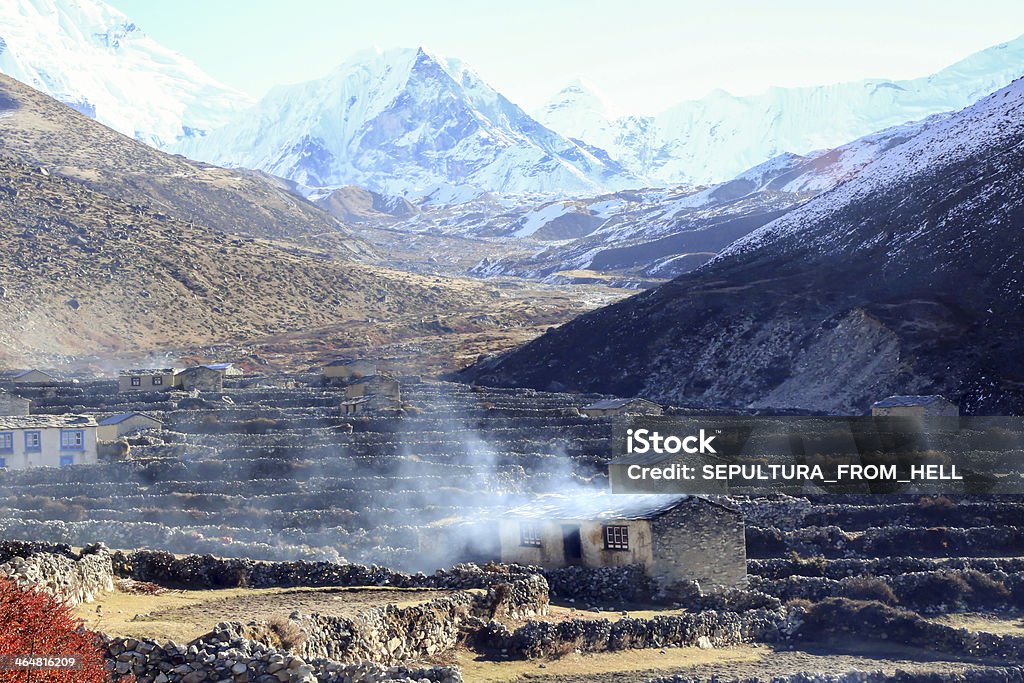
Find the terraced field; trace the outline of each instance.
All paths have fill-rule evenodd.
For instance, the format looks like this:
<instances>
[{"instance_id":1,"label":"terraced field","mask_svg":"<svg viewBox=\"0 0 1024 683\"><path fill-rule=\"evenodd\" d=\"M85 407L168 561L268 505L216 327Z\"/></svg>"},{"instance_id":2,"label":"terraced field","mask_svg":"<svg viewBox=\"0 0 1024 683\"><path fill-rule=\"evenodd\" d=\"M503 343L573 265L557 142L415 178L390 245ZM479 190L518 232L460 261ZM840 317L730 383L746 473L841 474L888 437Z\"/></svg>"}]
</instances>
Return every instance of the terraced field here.
<instances>
[{"instance_id":1,"label":"terraced field","mask_svg":"<svg viewBox=\"0 0 1024 683\"><path fill-rule=\"evenodd\" d=\"M505 390L479 390L447 383L406 383L402 400L411 407L404 417L340 415L341 392L322 388L278 389L268 386L231 387L222 394L193 399L171 394L116 394L112 383L96 382L23 392L33 399L35 413L87 412L101 414L143 410L165 420L162 434L133 439L129 461L58 471L8 472L0 476L0 535L83 545L97 540L121 548L147 547L175 552L203 552L260 559L348 559L422 570L494 553L493 534L482 529L480 520L519 502L529 492L604 484L599 468L610 437L610 421L583 418L565 410L586 403L586 397ZM469 521L443 543L421 544L422 533L446 534L439 522Z\"/></svg>"}]
</instances>

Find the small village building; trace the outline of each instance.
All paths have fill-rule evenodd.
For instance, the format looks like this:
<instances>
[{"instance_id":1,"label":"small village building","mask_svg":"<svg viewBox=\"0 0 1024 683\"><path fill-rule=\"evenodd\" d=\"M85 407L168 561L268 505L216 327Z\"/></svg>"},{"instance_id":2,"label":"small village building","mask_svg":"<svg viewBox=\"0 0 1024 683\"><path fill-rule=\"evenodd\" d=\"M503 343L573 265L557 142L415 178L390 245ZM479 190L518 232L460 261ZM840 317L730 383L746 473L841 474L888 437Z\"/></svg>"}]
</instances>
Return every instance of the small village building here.
<instances>
[{"instance_id":1,"label":"small village building","mask_svg":"<svg viewBox=\"0 0 1024 683\"><path fill-rule=\"evenodd\" d=\"M33 415L29 416L0 416L0 468L17 470L35 467L63 467L82 464L93 464L97 462L97 422L91 416L75 415Z\"/></svg>"},{"instance_id":2,"label":"small village building","mask_svg":"<svg viewBox=\"0 0 1024 683\"><path fill-rule=\"evenodd\" d=\"M220 372L225 378L230 377L238 377L244 375L243 371L232 363L228 362L222 363L214 363L201 365L203 367Z\"/></svg>"},{"instance_id":3,"label":"small village building","mask_svg":"<svg viewBox=\"0 0 1024 683\"><path fill-rule=\"evenodd\" d=\"M344 390L346 399L350 399L368 396L372 396L389 400L400 403L401 399L400 382L396 379L386 375L373 375L353 380L345 385Z\"/></svg>"},{"instance_id":4,"label":"small village building","mask_svg":"<svg viewBox=\"0 0 1024 683\"><path fill-rule=\"evenodd\" d=\"M194 366L181 371L177 376L180 387L187 391L203 391L218 392L223 391L225 374L221 370L205 366Z\"/></svg>"},{"instance_id":5,"label":"small village building","mask_svg":"<svg viewBox=\"0 0 1024 683\"><path fill-rule=\"evenodd\" d=\"M583 415L589 417L606 417L628 415L649 415L653 416L662 415L663 409L659 404L640 398L626 398L622 399L603 399L583 407L578 411Z\"/></svg>"},{"instance_id":6,"label":"small village building","mask_svg":"<svg viewBox=\"0 0 1024 683\"><path fill-rule=\"evenodd\" d=\"M498 522L502 562L555 568L576 565L595 567L642 565L649 576L667 584L681 580L696 580L703 586L739 586L746 582L746 557L744 520L740 511L701 496L599 494L575 497L542 496L533 504L514 509Z\"/></svg>"},{"instance_id":7,"label":"small village building","mask_svg":"<svg viewBox=\"0 0 1024 683\"><path fill-rule=\"evenodd\" d=\"M940 395L899 395L889 397L877 402L872 405L871 414L875 416L894 417L959 417L959 406Z\"/></svg>"},{"instance_id":8,"label":"small village building","mask_svg":"<svg viewBox=\"0 0 1024 683\"><path fill-rule=\"evenodd\" d=\"M140 412L128 412L108 417L98 422L98 440L103 441L114 441L123 436L149 430L162 430L163 423L158 419Z\"/></svg>"},{"instance_id":9,"label":"small village building","mask_svg":"<svg viewBox=\"0 0 1024 683\"><path fill-rule=\"evenodd\" d=\"M31 401L29 400L8 392L0 391L0 416L7 416L30 415Z\"/></svg>"},{"instance_id":10,"label":"small village building","mask_svg":"<svg viewBox=\"0 0 1024 683\"><path fill-rule=\"evenodd\" d=\"M378 395L374 394L350 398L343 399L340 404L341 413L344 415L356 415L373 414L389 410L398 410L402 408L401 401L386 395Z\"/></svg>"},{"instance_id":11,"label":"small village building","mask_svg":"<svg viewBox=\"0 0 1024 683\"><path fill-rule=\"evenodd\" d=\"M12 378L13 383L26 384L51 384L57 382L57 378L46 372L36 369L29 369L15 374Z\"/></svg>"},{"instance_id":12,"label":"small village building","mask_svg":"<svg viewBox=\"0 0 1024 683\"><path fill-rule=\"evenodd\" d=\"M172 390L179 386L178 369L172 368L165 368L161 369L137 369L121 371L119 378L119 392L123 393L130 392L155 392Z\"/></svg>"},{"instance_id":13,"label":"small village building","mask_svg":"<svg viewBox=\"0 0 1024 683\"><path fill-rule=\"evenodd\" d=\"M363 359L349 360L339 359L326 364L322 369L323 375L325 379L333 381L337 380L346 381L372 376L377 374L377 366L375 362Z\"/></svg>"}]
</instances>

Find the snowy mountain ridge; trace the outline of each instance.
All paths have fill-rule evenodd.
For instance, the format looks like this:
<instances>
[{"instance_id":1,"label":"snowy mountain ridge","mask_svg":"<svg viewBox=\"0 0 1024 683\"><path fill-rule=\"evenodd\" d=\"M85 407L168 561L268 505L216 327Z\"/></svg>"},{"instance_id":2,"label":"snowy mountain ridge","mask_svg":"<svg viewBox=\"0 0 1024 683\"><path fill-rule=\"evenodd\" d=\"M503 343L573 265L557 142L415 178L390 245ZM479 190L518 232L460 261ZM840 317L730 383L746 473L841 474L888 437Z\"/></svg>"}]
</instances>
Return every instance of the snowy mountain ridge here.
<instances>
[{"instance_id":1,"label":"snowy mountain ridge","mask_svg":"<svg viewBox=\"0 0 1024 683\"><path fill-rule=\"evenodd\" d=\"M962 109L1024 74L1024 36L978 52L932 75L908 80L867 79L862 81L801 88L772 88L761 94L737 97L719 89L700 99L683 102L656 116L608 119L597 95L580 82L570 84L536 113L538 120L566 136L578 137L605 150L634 173L661 184L709 184L730 179L748 168L785 153L805 155L815 150L832 148L870 133L938 113Z\"/></svg>"},{"instance_id":2,"label":"snowy mountain ridge","mask_svg":"<svg viewBox=\"0 0 1024 683\"><path fill-rule=\"evenodd\" d=\"M191 61L145 35L127 16L100 0L6 0L0 4L0 71L45 93L117 131L161 149L187 137L196 136L224 124L234 113L252 104L250 98L217 82Z\"/></svg>"}]
</instances>

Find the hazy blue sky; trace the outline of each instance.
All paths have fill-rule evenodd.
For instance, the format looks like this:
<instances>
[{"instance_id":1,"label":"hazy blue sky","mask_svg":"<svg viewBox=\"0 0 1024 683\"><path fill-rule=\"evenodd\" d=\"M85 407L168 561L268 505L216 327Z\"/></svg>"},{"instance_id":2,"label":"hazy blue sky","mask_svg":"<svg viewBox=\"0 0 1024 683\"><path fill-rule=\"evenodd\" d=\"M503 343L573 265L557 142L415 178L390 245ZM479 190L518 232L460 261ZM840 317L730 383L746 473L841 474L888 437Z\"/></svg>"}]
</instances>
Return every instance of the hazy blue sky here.
<instances>
[{"instance_id":1,"label":"hazy blue sky","mask_svg":"<svg viewBox=\"0 0 1024 683\"><path fill-rule=\"evenodd\" d=\"M574 78L581 77L597 86L615 113L653 113L683 99L699 97L718 87L739 95L759 92L772 85L809 85L873 77L908 78L933 72L971 53L1024 34L1024 3L1019 0L860 0L851 3L840 0L619 0L515 0L508 2L349 0L108 0L159 41L187 55L223 82L259 97L273 84L321 77L359 48L427 46L443 55L459 57L512 100L531 110Z\"/></svg>"}]
</instances>

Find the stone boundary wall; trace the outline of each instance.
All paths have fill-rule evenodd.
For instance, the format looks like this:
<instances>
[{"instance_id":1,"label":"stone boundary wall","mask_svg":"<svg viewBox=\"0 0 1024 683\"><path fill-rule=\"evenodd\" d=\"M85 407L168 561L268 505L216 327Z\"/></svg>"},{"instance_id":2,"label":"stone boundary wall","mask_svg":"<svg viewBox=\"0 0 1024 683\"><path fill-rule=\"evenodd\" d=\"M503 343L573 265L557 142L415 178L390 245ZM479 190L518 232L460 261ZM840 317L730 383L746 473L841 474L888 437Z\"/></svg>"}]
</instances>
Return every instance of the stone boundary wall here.
<instances>
[{"instance_id":1,"label":"stone boundary wall","mask_svg":"<svg viewBox=\"0 0 1024 683\"><path fill-rule=\"evenodd\" d=\"M743 613L710 611L660 616L651 619L625 618L617 621L578 619L554 622L531 621L512 632L500 622L491 621L473 636L472 643L478 650L496 653L516 659L528 659L559 656L572 652L595 652L675 646L721 647L748 642L779 642L788 640L800 626L799 620L792 618L795 613L781 610L754 610Z\"/></svg>"},{"instance_id":2,"label":"stone boundary wall","mask_svg":"<svg viewBox=\"0 0 1024 683\"><path fill-rule=\"evenodd\" d=\"M928 621L915 613L887 606L877 602L861 602L840 598L830 598L807 609L799 608L793 611L802 612L803 625L796 636L816 639L826 634L872 640L884 633L889 641L958 656L984 658L1016 664L1024 660L1024 636L1002 635L983 632L974 632Z\"/></svg>"},{"instance_id":3,"label":"stone boundary wall","mask_svg":"<svg viewBox=\"0 0 1024 683\"><path fill-rule=\"evenodd\" d=\"M960 557L1004 555L1016 555L1024 544L1024 526L984 526L967 528L890 526L866 529L863 533L848 533L838 527L831 526L782 531L773 527L765 528L747 527L746 533L748 557L755 558L779 557L795 552L804 557L819 556L830 558L907 556L916 557Z\"/></svg>"},{"instance_id":4,"label":"stone boundary wall","mask_svg":"<svg viewBox=\"0 0 1024 683\"><path fill-rule=\"evenodd\" d=\"M748 574L751 578L758 577L766 579L783 579L795 576L820 577L835 579L869 576L891 576L919 572L947 570L975 570L988 573L997 572L1013 573L1024 572L1024 557L992 558L925 558L895 557L864 559L845 558L827 559L818 557L796 559L786 558L748 559Z\"/></svg>"},{"instance_id":5,"label":"stone boundary wall","mask_svg":"<svg viewBox=\"0 0 1024 683\"><path fill-rule=\"evenodd\" d=\"M458 669L450 667L410 668L402 666L388 667L368 662L345 664L322 659L307 659L237 637L226 624L221 624L210 633L186 646L169 643L163 645L151 640L117 637L104 639L108 667L114 681L137 679L141 683L198 683L202 681L248 681L252 683L377 683L383 681L393 681L401 683L463 683Z\"/></svg>"},{"instance_id":6,"label":"stone boundary wall","mask_svg":"<svg viewBox=\"0 0 1024 683\"><path fill-rule=\"evenodd\" d=\"M114 575L111 557L104 549L76 559L62 554L40 553L31 554L27 557L15 556L0 566L0 576L14 580L20 587L39 589L61 600L71 607L93 601L99 594L112 591Z\"/></svg>"},{"instance_id":7,"label":"stone boundary wall","mask_svg":"<svg viewBox=\"0 0 1024 683\"><path fill-rule=\"evenodd\" d=\"M942 570L873 577L852 577L837 579L817 577L795 576L782 579L767 579L751 576L751 587L782 600L803 599L819 602L831 597L841 597L864 600L873 600L910 609L923 613L946 613L950 611L987 611L1013 606L1024 606L1024 572L1009 573L995 572L988 574L974 570Z\"/></svg>"},{"instance_id":8,"label":"stone boundary wall","mask_svg":"<svg viewBox=\"0 0 1024 683\"><path fill-rule=\"evenodd\" d=\"M307 658L321 658L344 662L354 662L368 660L385 664L397 664L408 659L421 659L455 648L465 630L500 617L527 618L546 614L548 607L548 585L542 576L534 575L522 579L492 585L484 595L463 591L411 607L385 606L368 610L352 618L315 614L298 616L291 621L306 635L298 653ZM224 625L231 637L260 641L273 631L265 622L252 622L248 624L233 623Z\"/></svg>"},{"instance_id":9,"label":"stone boundary wall","mask_svg":"<svg viewBox=\"0 0 1024 683\"><path fill-rule=\"evenodd\" d=\"M867 529L882 525L966 527L977 526L1024 526L1024 510L1006 501L980 499L962 500L945 500L941 503L934 503L928 496L917 496L913 503L887 498L880 504L878 498L866 505L826 500L815 503L805 498L797 498L780 494L775 496L746 498L734 497L729 501L743 511L746 525L756 527L773 527L786 531L809 527L838 526L848 530Z\"/></svg>"}]
</instances>

